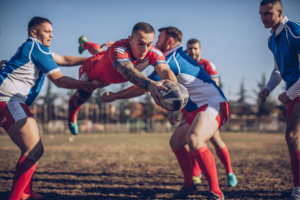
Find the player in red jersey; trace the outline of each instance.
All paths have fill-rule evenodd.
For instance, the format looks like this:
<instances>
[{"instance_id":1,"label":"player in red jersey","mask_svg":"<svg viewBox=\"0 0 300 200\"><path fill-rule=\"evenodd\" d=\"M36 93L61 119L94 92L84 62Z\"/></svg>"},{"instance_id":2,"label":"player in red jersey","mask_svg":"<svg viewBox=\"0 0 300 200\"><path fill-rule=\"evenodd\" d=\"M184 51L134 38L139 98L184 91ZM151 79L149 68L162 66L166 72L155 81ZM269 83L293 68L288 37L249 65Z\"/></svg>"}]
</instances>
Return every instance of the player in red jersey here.
<instances>
[{"instance_id":1,"label":"player in red jersey","mask_svg":"<svg viewBox=\"0 0 300 200\"><path fill-rule=\"evenodd\" d=\"M233 172L231 165L229 152L226 145L222 140L220 136L219 130L217 130L213 137L210 140L214 146L216 151L217 156L218 156L222 163L226 171L226 173L228 177L228 185L229 187L233 187L237 185L237 180L235 175ZM190 39L187 43L187 48L186 52L191 58L199 63L204 69L207 73L216 83L219 87L219 79L216 67L214 64L209 61L202 58L201 57L201 46L199 40L195 39ZM201 170L193 156L192 155L193 174L193 178L196 184L201 182ZM173 123L174 123L179 120L178 117L177 113L174 113L174 115L170 115L169 120Z\"/></svg>"},{"instance_id":2,"label":"player in red jersey","mask_svg":"<svg viewBox=\"0 0 300 200\"><path fill-rule=\"evenodd\" d=\"M126 39L119 40L111 45L106 51L102 51L99 45L85 41L81 50L88 49L91 53L95 55L87 59L82 65L79 70L79 79L89 81L94 80L98 80L107 84L124 82L129 81L138 86L147 90L149 90L155 102L160 105L159 98L163 99L158 90L164 89L168 89L162 85L162 81L155 82L146 77L140 72L148 66L153 65L158 74L164 79L168 79L177 82L177 80L174 74L170 69L161 51L153 46L154 36L155 36L153 27L149 24L144 22L140 22L133 27L132 34ZM75 135L78 133L78 128L76 118L76 114L80 108L81 105L89 99L94 89L82 89L77 91L71 98L69 102L68 122L71 133Z\"/></svg>"}]
</instances>

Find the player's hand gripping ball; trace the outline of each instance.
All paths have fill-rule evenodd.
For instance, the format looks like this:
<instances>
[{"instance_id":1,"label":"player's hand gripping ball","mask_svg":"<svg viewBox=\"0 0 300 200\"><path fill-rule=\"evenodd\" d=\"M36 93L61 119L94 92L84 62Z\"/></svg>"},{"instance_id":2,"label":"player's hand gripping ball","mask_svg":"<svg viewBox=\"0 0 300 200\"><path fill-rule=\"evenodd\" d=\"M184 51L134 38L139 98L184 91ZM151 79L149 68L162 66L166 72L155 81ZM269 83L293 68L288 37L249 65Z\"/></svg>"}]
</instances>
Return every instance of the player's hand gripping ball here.
<instances>
[{"instance_id":1,"label":"player's hand gripping ball","mask_svg":"<svg viewBox=\"0 0 300 200\"><path fill-rule=\"evenodd\" d=\"M160 101L162 105L163 108L169 111L175 111L180 110L187 104L188 100L189 97L188 92L185 87L178 83L174 82L168 82L162 85L168 88L168 90L160 90L160 92L164 99L162 101L160 98Z\"/></svg>"}]
</instances>

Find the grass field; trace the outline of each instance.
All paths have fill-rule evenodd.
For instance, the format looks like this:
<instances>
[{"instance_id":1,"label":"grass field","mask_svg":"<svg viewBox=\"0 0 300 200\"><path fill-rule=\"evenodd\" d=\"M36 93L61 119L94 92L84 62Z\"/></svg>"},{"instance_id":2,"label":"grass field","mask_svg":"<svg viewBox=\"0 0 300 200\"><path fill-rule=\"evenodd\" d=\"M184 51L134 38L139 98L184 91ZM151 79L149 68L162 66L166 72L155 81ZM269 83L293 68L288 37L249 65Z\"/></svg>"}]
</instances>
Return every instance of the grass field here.
<instances>
[{"instance_id":1,"label":"grass field","mask_svg":"<svg viewBox=\"0 0 300 200\"><path fill-rule=\"evenodd\" d=\"M42 140L45 147L45 152L34 175L34 189L45 196L44 200L63 199L92 199L172 199L172 195L181 188L182 174L175 158L169 146L170 133L163 134L80 134L72 139L69 135L43 135ZM239 183L235 188L228 188L224 169L217 157L216 158L220 186L227 199L285 199L290 195L292 184L289 155L283 134L232 133L220 133L226 143L230 152L233 169L237 176ZM14 145L7 135L0 136L0 199L6 199L12 184L15 165L20 155L18 148ZM206 199L208 189L207 182L203 179L197 195L192 195L190 199ZM216 154L211 145L208 146Z\"/></svg>"}]
</instances>

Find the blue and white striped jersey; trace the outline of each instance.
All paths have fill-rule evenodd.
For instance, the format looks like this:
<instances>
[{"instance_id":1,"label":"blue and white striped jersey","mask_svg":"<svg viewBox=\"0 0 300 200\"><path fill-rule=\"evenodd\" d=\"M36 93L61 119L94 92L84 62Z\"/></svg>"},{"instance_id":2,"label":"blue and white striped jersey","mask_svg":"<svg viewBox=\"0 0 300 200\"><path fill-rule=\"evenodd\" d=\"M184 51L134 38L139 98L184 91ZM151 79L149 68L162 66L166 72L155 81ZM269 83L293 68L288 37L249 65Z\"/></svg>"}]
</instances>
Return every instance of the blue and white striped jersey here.
<instances>
[{"instance_id":1,"label":"blue and white striped jersey","mask_svg":"<svg viewBox=\"0 0 300 200\"><path fill-rule=\"evenodd\" d=\"M29 37L26 42L21 45L18 49L14 56L7 62L5 67L0 73L0 102L21 102L27 105L31 105L39 93L42 87L44 81L45 75L48 76L55 72L60 71L59 67L53 59L51 51L46 47L40 43L36 38Z\"/></svg>"},{"instance_id":2,"label":"blue and white striped jersey","mask_svg":"<svg viewBox=\"0 0 300 200\"><path fill-rule=\"evenodd\" d=\"M176 76L178 82L187 88L189 95L189 100L187 104L184 108L186 111L191 112L206 104L211 103L215 103L227 101L222 91L200 65L186 54L183 50L183 46L179 46L169 51L164 53L166 58L167 63L169 64L170 68ZM153 71L149 78L157 81L161 79L155 71Z\"/></svg>"},{"instance_id":3,"label":"blue and white striped jersey","mask_svg":"<svg viewBox=\"0 0 300 200\"><path fill-rule=\"evenodd\" d=\"M275 67L272 74L269 82L266 87L268 89L271 91L279 84L282 78L286 83L287 89L286 93L289 98L293 100L300 95L300 23L291 21L285 16L281 23L276 32L271 31L272 35L270 36L268 41L268 45L274 56L275 63Z\"/></svg>"}]
</instances>

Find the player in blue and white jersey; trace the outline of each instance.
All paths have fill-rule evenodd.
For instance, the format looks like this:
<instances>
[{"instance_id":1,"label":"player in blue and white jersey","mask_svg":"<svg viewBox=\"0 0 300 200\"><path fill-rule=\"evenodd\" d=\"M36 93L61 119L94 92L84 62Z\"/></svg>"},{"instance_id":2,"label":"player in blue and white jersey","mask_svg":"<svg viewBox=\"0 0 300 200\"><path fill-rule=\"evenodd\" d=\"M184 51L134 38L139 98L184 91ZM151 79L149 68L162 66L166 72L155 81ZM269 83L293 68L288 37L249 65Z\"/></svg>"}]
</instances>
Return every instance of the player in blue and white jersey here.
<instances>
[{"instance_id":1,"label":"player in blue and white jersey","mask_svg":"<svg viewBox=\"0 0 300 200\"><path fill-rule=\"evenodd\" d=\"M189 101L182 111L183 115L183 121L177 128L171 137L170 142L171 147L178 161L184 176L184 184L181 190L174 195L175 198L185 198L190 194L197 193L197 189L192 177L191 156L185 147L187 143L192 152L192 156L196 157L197 162L198 162L209 185L210 194L209 199L221 200L225 198L219 187L217 173L214 158L210 150L206 147L206 143L227 120L229 116L229 111L227 101L222 91L200 65L186 54L181 45L182 35L181 31L174 27L168 27L159 29L160 34L156 46L164 53L167 62L176 76L178 82L187 88L189 95ZM108 92L104 93L100 100L110 102L119 99L132 98L140 95L147 91L135 86L133 86L125 90L116 93ZM154 80L160 80L160 76L154 71L149 77Z\"/></svg>"},{"instance_id":2,"label":"player in blue and white jersey","mask_svg":"<svg viewBox=\"0 0 300 200\"><path fill-rule=\"evenodd\" d=\"M85 58L79 58L67 56L61 56L57 54L52 54L48 48L53 37L52 31L53 31L51 22L47 19L39 17L33 17L29 23L28 28L28 40L20 46L14 56L8 61L0 73L0 126L5 129L12 140L21 150L21 157L16 166L14 179L12 189L8 199L18 200L23 199L40 199L42 196L32 191L32 176L44 151L36 122L28 108L32 103L39 93L42 87L46 75L56 86L66 88L75 89L104 87L103 83L97 81L89 82L79 81L62 75L57 63L61 65L78 64L82 63Z\"/></svg>"},{"instance_id":3,"label":"player in blue and white jersey","mask_svg":"<svg viewBox=\"0 0 300 200\"><path fill-rule=\"evenodd\" d=\"M282 79L286 82L286 91L279 95L278 98L282 103L286 105L286 141L289 149L293 176L293 188L291 197L288 199L295 200L300 200L300 23L289 20L286 16L283 16L282 4L280 0L263 0L260 4L260 11L261 19L266 29L267 28L271 28L271 35L268 41L268 45L274 56L274 69L268 82L264 90L259 93L259 97L263 103L265 102L267 97L272 90L280 83Z\"/></svg>"}]
</instances>

